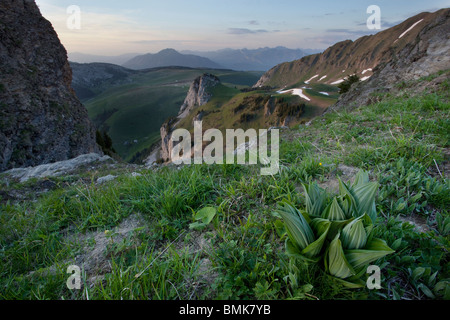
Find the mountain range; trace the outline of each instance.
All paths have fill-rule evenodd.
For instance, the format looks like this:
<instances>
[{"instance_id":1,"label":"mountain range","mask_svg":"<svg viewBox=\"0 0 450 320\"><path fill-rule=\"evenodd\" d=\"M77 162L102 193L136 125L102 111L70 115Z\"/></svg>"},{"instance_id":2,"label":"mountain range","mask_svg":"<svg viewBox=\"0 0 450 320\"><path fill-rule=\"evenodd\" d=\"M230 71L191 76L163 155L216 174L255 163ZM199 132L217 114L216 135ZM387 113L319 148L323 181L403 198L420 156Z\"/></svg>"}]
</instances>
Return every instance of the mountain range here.
<instances>
[{"instance_id":1,"label":"mountain range","mask_svg":"<svg viewBox=\"0 0 450 320\"><path fill-rule=\"evenodd\" d=\"M136 70L159 67L174 66L197 68L211 68L228 69L240 71L266 71L281 63L296 60L308 55L320 52L320 49L291 49L279 46L274 48L267 47L256 49L225 49L214 51L177 51L173 49L166 49L154 54L142 54L130 53L117 56L104 56L79 53L69 53L69 60L78 63L106 63L119 65L127 68Z\"/></svg>"},{"instance_id":2,"label":"mountain range","mask_svg":"<svg viewBox=\"0 0 450 320\"><path fill-rule=\"evenodd\" d=\"M277 65L266 73L254 87L271 86L283 88L311 83L321 83L335 85L342 83L350 74L356 74L363 80L368 80L373 74L377 67L381 67L390 61L397 60L401 51L415 44L420 33L429 29L437 21L445 22L448 15L448 9L443 9L433 13L423 12L391 28L373 35L361 37L355 41L348 40L340 42L330 47L322 53L307 56L301 59L291 62L287 62Z\"/></svg>"},{"instance_id":3,"label":"mountain range","mask_svg":"<svg viewBox=\"0 0 450 320\"><path fill-rule=\"evenodd\" d=\"M314 53L320 52L320 50L308 49L291 49L279 46L274 48L264 47L266 48L252 49L226 49L215 51L204 52L198 51L182 51L182 53L192 54L207 58L229 69L245 71L252 71L256 70L261 71L266 71L279 64L285 62L293 61Z\"/></svg>"}]
</instances>

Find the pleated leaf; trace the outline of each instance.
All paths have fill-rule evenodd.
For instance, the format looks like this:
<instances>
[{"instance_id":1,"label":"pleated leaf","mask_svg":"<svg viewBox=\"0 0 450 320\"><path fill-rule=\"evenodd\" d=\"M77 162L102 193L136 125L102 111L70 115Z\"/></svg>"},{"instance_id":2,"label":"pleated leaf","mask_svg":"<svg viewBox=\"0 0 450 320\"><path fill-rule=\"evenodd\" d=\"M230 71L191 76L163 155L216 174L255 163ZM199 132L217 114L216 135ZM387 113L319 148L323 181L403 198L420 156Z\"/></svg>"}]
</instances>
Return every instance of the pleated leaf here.
<instances>
[{"instance_id":1,"label":"pleated leaf","mask_svg":"<svg viewBox=\"0 0 450 320\"><path fill-rule=\"evenodd\" d=\"M327 200L327 195L325 190L321 188L315 182L308 185L303 185L305 191L305 195L306 209L309 215L313 217L320 217L322 213L325 208Z\"/></svg>"},{"instance_id":2,"label":"pleated leaf","mask_svg":"<svg viewBox=\"0 0 450 320\"><path fill-rule=\"evenodd\" d=\"M353 217L352 211L355 208L356 204L352 203L352 198L348 195L344 195L346 196L342 196L338 197L338 201L346 217L346 219L349 219Z\"/></svg>"},{"instance_id":3,"label":"pleated leaf","mask_svg":"<svg viewBox=\"0 0 450 320\"><path fill-rule=\"evenodd\" d=\"M385 256L394 252L386 243L384 240L378 239L373 239L364 249L354 250L349 250L344 253L348 261L355 270L359 268L367 265Z\"/></svg>"},{"instance_id":4,"label":"pleated leaf","mask_svg":"<svg viewBox=\"0 0 450 320\"><path fill-rule=\"evenodd\" d=\"M354 220L354 218L351 218L351 219L343 221L331 221L331 225L330 229L328 233L328 240L331 241L341 232L344 227Z\"/></svg>"},{"instance_id":5,"label":"pleated leaf","mask_svg":"<svg viewBox=\"0 0 450 320\"><path fill-rule=\"evenodd\" d=\"M353 184L353 188L364 184L369 183L369 176L368 172L364 171L365 170L360 170L355 177L355 180Z\"/></svg>"},{"instance_id":6,"label":"pleated leaf","mask_svg":"<svg viewBox=\"0 0 450 320\"><path fill-rule=\"evenodd\" d=\"M376 219L376 213L375 200L378 189L378 182L368 182L370 183L363 184L356 187L353 191L356 199L358 212L356 213L358 217L363 215L367 213L374 223Z\"/></svg>"},{"instance_id":7,"label":"pleated leaf","mask_svg":"<svg viewBox=\"0 0 450 320\"><path fill-rule=\"evenodd\" d=\"M294 245L290 239L286 239L285 246L287 255L291 257L297 258L307 262L313 263L317 263L321 258L321 256L320 256L309 258L305 255L301 254L301 253L298 248Z\"/></svg>"},{"instance_id":8,"label":"pleated leaf","mask_svg":"<svg viewBox=\"0 0 450 320\"><path fill-rule=\"evenodd\" d=\"M301 250L305 249L309 245L315 241L314 234L308 223L302 213L288 204L284 202L284 206L279 208L277 211L282 217L286 227L286 231L294 246Z\"/></svg>"},{"instance_id":9,"label":"pleated leaf","mask_svg":"<svg viewBox=\"0 0 450 320\"><path fill-rule=\"evenodd\" d=\"M341 241L338 235L330 244L327 252L325 258L325 267L327 272L332 275L339 278L344 279L348 278L356 274L356 273L350 264L347 260L344 254L344 250L343 250Z\"/></svg>"},{"instance_id":10,"label":"pleated leaf","mask_svg":"<svg viewBox=\"0 0 450 320\"><path fill-rule=\"evenodd\" d=\"M343 221L347 220L344 212L340 206L338 202L337 197L335 197L332 202L327 208L324 212L324 214L323 218L327 219L331 221Z\"/></svg>"},{"instance_id":11,"label":"pleated leaf","mask_svg":"<svg viewBox=\"0 0 450 320\"><path fill-rule=\"evenodd\" d=\"M342 231L341 235L343 247L350 250L355 249L361 249L365 247L367 243L367 235L362 218L358 218L347 225Z\"/></svg>"},{"instance_id":12,"label":"pleated leaf","mask_svg":"<svg viewBox=\"0 0 450 320\"><path fill-rule=\"evenodd\" d=\"M331 222L327 220L321 219L315 219L312 223L313 228L316 230L316 235L318 239L307 247L301 252L304 255L308 258L313 258L318 256L321 252L324 244L327 238L328 232L331 226Z\"/></svg>"}]
</instances>

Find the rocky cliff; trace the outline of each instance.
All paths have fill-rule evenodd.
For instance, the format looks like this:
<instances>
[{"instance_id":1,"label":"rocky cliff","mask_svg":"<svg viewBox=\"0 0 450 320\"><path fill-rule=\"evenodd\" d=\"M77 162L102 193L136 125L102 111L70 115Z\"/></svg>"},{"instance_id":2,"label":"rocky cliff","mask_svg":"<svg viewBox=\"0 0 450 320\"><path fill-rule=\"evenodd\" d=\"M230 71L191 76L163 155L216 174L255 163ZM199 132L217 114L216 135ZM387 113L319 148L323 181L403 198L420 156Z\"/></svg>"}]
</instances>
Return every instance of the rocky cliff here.
<instances>
[{"instance_id":1,"label":"rocky cliff","mask_svg":"<svg viewBox=\"0 0 450 320\"><path fill-rule=\"evenodd\" d=\"M0 5L0 171L12 168L31 166L65 160L83 154L100 151L95 142L95 130L88 117L87 111L77 98L71 86L72 72L67 59L67 54L50 22L43 18L35 2L31 0L1 0Z\"/></svg>"},{"instance_id":2,"label":"rocky cliff","mask_svg":"<svg viewBox=\"0 0 450 320\"><path fill-rule=\"evenodd\" d=\"M212 97L211 89L220 84L220 80L215 76L211 74L203 74L203 75L195 79L191 85L184 102L180 109L179 114L177 118L168 120L161 128L161 148L160 157L165 161L169 160L173 146L171 139L171 133L175 130L179 120L184 119L195 107L202 106L209 102Z\"/></svg>"},{"instance_id":3,"label":"rocky cliff","mask_svg":"<svg viewBox=\"0 0 450 320\"><path fill-rule=\"evenodd\" d=\"M382 93L389 92L393 94L401 89L402 85L408 85L409 82L416 86L413 91L417 93L422 91L429 87L449 79L448 72L442 74L431 81L423 83L413 81L442 71L450 69L450 10L441 10L439 14L431 21L408 43L389 61L380 65L375 69L372 77L366 82L355 86L347 93L341 96L338 102L327 111L347 109L348 110L356 106L367 105L375 101L376 97L376 93Z\"/></svg>"},{"instance_id":4,"label":"rocky cliff","mask_svg":"<svg viewBox=\"0 0 450 320\"><path fill-rule=\"evenodd\" d=\"M371 36L366 36L354 41L349 40L337 43L320 54L311 55L295 61L278 65L264 74L254 87L264 86L283 87L303 84L316 83L336 85L342 82L350 74L356 74L364 80L368 80L373 75L373 71L379 66L396 59L403 50L408 48L415 42L418 35L433 26L435 22L446 18L450 9L443 9L433 13L422 13L411 18L396 26Z\"/></svg>"}]
</instances>

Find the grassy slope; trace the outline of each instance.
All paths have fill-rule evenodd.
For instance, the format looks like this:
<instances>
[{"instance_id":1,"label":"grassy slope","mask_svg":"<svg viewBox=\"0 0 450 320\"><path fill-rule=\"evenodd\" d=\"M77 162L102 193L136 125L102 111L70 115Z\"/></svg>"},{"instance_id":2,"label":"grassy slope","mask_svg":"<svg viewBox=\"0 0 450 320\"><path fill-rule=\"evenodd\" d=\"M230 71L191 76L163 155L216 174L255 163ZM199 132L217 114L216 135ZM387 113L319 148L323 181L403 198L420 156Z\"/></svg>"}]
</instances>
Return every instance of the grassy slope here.
<instances>
[{"instance_id":1,"label":"grassy slope","mask_svg":"<svg viewBox=\"0 0 450 320\"><path fill-rule=\"evenodd\" d=\"M450 183L437 172L435 161L448 178L449 130L450 124L449 85L448 80L440 84L440 92L411 96L408 92L399 97L382 96L377 104L357 109L350 113L332 113L316 120L308 127L303 126L283 132L281 151L283 171L275 177L260 177L256 167L234 166L190 166L177 170L169 167L141 171L142 177L132 178L129 169L105 169L80 173L82 180L77 177L52 179L61 187L38 198L36 202L26 201L0 205L0 299L86 299L88 293L90 299L255 299L427 299L425 285L437 299L450 296L448 255L449 231ZM275 219L271 214L279 200L289 199L300 208L304 208L301 183L312 179L326 185L340 173L341 165L369 169L371 178L379 181L381 186L377 199L378 218L376 234L387 241L397 252L375 263L382 267L382 289L374 291L366 289L348 290L322 272L317 266L304 264L287 256L274 226ZM105 230L113 230L107 252L111 268L100 268L95 275L103 276L102 285L87 286L83 291L68 291L66 268L82 253L95 245L94 240L74 241L73 235L95 232L102 236ZM190 231L188 225L192 220L192 212L207 206L218 207L218 216L210 228L201 232ZM114 228L137 213L143 218L138 228L120 242L114 242ZM408 224L400 222L399 217L423 220L429 231L422 234ZM108 173L120 175L118 179L106 185L100 186L88 182ZM15 183L7 184L2 177L1 190L19 192L28 187ZM410 275L420 267L425 268L422 275ZM189 249L190 244L199 239L200 246ZM92 273L84 278L90 284Z\"/></svg>"},{"instance_id":2,"label":"grassy slope","mask_svg":"<svg viewBox=\"0 0 450 320\"><path fill-rule=\"evenodd\" d=\"M177 68L168 68L152 70L146 73L132 76L133 83L108 89L92 99L85 102L91 119L102 129L106 128L114 143L114 147L124 160L128 161L138 152L150 147L154 143L159 140L159 133L161 125L169 118L177 115L192 81L198 76L204 73L209 72L221 77L222 81L231 87L241 87L253 85L262 73L250 72L238 72L222 70L208 70Z\"/></svg>"}]
</instances>

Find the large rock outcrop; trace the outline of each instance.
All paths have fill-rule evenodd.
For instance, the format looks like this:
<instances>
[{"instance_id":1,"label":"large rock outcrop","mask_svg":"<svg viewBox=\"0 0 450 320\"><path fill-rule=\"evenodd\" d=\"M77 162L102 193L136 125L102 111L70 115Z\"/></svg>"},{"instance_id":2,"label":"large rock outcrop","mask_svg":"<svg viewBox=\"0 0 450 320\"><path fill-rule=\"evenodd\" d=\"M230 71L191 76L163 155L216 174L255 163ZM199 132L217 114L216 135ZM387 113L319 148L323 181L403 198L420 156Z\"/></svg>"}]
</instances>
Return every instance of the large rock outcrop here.
<instances>
[{"instance_id":1,"label":"large rock outcrop","mask_svg":"<svg viewBox=\"0 0 450 320\"><path fill-rule=\"evenodd\" d=\"M335 110L340 110L344 109L349 110L357 106L366 105L375 102L376 93L383 93L396 91L400 84L405 83L431 75L450 68L450 9L438 11L439 14L420 31L417 36L404 46L404 48L389 61L380 65L374 70L374 74L368 81L355 86L347 93L341 96L339 100L336 104L329 108L328 112ZM448 78L448 73L446 73L434 80L441 82ZM419 83L415 90L417 92L423 91L425 88Z\"/></svg>"},{"instance_id":2,"label":"large rock outcrop","mask_svg":"<svg viewBox=\"0 0 450 320\"><path fill-rule=\"evenodd\" d=\"M172 132L176 129L178 122L188 116L195 107L202 106L209 102L212 97L211 89L221 83L220 80L215 76L211 74L203 74L203 75L195 79L191 85L186 98L180 110L178 117L165 122L161 128L161 149L160 156L162 160L169 161L172 150L174 146L171 137Z\"/></svg>"},{"instance_id":3,"label":"large rock outcrop","mask_svg":"<svg viewBox=\"0 0 450 320\"><path fill-rule=\"evenodd\" d=\"M220 80L215 76L211 74L205 74L195 79L191 85L186 98L182 106L181 106L178 118L182 119L186 117L190 113L194 107L203 105L209 102L212 96L212 94L209 89L219 84Z\"/></svg>"},{"instance_id":4,"label":"large rock outcrop","mask_svg":"<svg viewBox=\"0 0 450 320\"><path fill-rule=\"evenodd\" d=\"M374 35L361 37L355 41L348 40L337 43L326 50L322 53L308 56L296 61L281 64L273 68L263 75L254 88L262 86L283 87L296 85L303 82L336 85L342 82L350 74L357 74L361 79L368 80L373 74L374 69L396 59L404 49L408 49L416 40L419 33L425 32L434 26L436 22L447 19L450 9L443 9L433 13L424 12L410 18L396 26L380 32Z\"/></svg>"},{"instance_id":5,"label":"large rock outcrop","mask_svg":"<svg viewBox=\"0 0 450 320\"><path fill-rule=\"evenodd\" d=\"M87 111L77 98L71 86L72 72L67 59L67 54L50 22L43 18L35 2L31 0L0 0L0 171L18 167L33 166L65 160L84 154L100 151L95 141L95 130L88 117Z\"/></svg>"}]
</instances>

